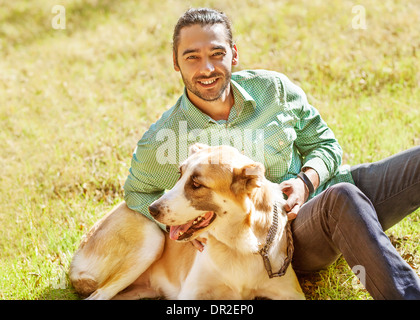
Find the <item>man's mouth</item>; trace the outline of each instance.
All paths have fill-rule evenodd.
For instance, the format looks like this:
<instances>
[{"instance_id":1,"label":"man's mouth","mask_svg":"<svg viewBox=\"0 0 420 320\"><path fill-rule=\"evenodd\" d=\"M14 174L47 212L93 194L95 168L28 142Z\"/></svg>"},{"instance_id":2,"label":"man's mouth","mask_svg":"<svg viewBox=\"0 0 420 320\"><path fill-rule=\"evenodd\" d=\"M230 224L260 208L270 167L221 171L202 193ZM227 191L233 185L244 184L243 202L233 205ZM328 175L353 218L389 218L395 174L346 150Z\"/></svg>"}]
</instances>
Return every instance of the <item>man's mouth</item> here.
<instances>
[{"instance_id":1,"label":"man's mouth","mask_svg":"<svg viewBox=\"0 0 420 320\"><path fill-rule=\"evenodd\" d=\"M211 79L207 79L197 80L198 83L203 87L207 88L212 87L218 82L219 78L213 78Z\"/></svg>"},{"instance_id":2,"label":"man's mouth","mask_svg":"<svg viewBox=\"0 0 420 320\"><path fill-rule=\"evenodd\" d=\"M170 227L169 235L170 239L179 241L182 240L186 241L197 231L205 228L211 224L214 220L216 218L216 214L214 212L210 211L194 219L189 221L183 225L171 226Z\"/></svg>"},{"instance_id":3,"label":"man's mouth","mask_svg":"<svg viewBox=\"0 0 420 320\"><path fill-rule=\"evenodd\" d=\"M212 79L210 80L206 80L208 81L204 80L200 81L201 83L206 85L214 83L217 79Z\"/></svg>"}]
</instances>

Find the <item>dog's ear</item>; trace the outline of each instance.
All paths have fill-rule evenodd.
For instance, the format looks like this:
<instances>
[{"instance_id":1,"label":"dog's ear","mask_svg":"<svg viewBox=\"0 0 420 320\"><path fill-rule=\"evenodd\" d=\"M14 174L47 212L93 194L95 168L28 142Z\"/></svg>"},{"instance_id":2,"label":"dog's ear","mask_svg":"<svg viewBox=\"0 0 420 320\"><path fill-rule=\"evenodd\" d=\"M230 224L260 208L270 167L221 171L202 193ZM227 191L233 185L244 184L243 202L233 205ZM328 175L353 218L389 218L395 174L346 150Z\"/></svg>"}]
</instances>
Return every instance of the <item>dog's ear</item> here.
<instances>
[{"instance_id":1,"label":"dog's ear","mask_svg":"<svg viewBox=\"0 0 420 320\"><path fill-rule=\"evenodd\" d=\"M232 191L236 194L245 193L249 193L255 188L261 187L264 177L265 168L262 163L256 162L245 166L241 168L234 168L233 173L233 179L231 187Z\"/></svg>"},{"instance_id":2,"label":"dog's ear","mask_svg":"<svg viewBox=\"0 0 420 320\"><path fill-rule=\"evenodd\" d=\"M191 155L199 151L204 149L209 148L209 146L201 143L196 143L192 145L189 148L189 155Z\"/></svg>"}]
</instances>

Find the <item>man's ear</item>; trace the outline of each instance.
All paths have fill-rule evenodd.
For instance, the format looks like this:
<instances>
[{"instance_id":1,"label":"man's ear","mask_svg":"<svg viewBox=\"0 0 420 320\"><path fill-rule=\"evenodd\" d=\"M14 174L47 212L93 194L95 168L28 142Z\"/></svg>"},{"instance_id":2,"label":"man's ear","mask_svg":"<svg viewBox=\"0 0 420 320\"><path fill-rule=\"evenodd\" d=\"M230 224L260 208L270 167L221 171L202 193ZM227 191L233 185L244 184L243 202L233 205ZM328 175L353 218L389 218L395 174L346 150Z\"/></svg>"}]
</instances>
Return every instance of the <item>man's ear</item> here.
<instances>
[{"instance_id":1,"label":"man's ear","mask_svg":"<svg viewBox=\"0 0 420 320\"><path fill-rule=\"evenodd\" d=\"M232 61L232 65L234 66L238 65L239 61L239 59L238 50L236 45L237 44L233 45L232 52L233 56Z\"/></svg>"},{"instance_id":2,"label":"man's ear","mask_svg":"<svg viewBox=\"0 0 420 320\"><path fill-rule=\"evenodd\" d=\"M189 156L190 156L195 153L201 150L209 148L209 146L201 143L196 143L192 145L189 148Z\"/></svg>"},{"instance_id":3,"label":"man's ear","mask_svg":"<svg viewBox=\"0 0 420 320\"><path fill-rule=\"evenodd\" d=\"M173 60L174 70L176 71L180 71L177 61L176 54L175 56L175 51L173 51Z\"/></svg>"},{"instance_id":4,"label":"man's ear","mask_svg":"<svg viewBox=\"0 0 420 320\"><path fill-rule=\"evenodd\" d=\"M236 44L234 44L232 48L232 66L237 66L239 62L239 58L238 49L236 46Z\"/></svg>"},{"instance_id":5,"label":"man's ear","mask_svg":"<svg viewBox=\"0 0 420 320\"><path fill-rule=\"evenodd\" d=\"M236 194L244 193L248 193L252 192L256 188L261 187L264 179L265 168L262 163L256 162L245 166L241 168L234 168L233 173L233 179L231 187L231 190Z\"/></svg>"}]
</instances>

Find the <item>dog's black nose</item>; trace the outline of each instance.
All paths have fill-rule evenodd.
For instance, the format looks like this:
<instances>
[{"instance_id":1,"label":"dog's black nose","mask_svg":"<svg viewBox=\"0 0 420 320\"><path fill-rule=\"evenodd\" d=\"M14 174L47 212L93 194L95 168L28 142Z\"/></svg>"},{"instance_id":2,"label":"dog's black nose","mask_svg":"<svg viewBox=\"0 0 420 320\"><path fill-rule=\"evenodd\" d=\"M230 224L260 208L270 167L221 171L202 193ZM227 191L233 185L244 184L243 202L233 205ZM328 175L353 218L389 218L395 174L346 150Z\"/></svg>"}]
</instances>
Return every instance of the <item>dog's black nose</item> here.
<instances>
[{"instance_id":1,"label":"dog's black nose","mask_svg":"<svg viewBox=\"0 0 420 320\"><path fill-rule=\"evenodd\" d=\"M149 211L151 215L155 218L158 216L159 216L160 212L160 206L157 204L151 204L149 207Z\"/></svg>"}]
</instances>

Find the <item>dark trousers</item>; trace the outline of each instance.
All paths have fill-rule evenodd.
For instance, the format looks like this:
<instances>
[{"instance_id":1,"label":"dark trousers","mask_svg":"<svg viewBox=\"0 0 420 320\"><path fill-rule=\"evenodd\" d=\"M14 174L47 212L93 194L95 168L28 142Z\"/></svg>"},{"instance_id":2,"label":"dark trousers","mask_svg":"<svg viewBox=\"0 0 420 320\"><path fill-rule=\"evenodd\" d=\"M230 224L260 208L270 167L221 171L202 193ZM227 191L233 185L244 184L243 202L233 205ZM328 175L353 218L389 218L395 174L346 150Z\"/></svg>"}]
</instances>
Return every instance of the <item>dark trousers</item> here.
<instances>
[{"instance_id":1,"label":"dark trousers","mask_svg":"<svg viewBox=\"0 0 420 320\"><path fill-rule=\"evenodd\" d=\"M352 167L351 172L356 185L342 183L332 186L306 203L300 210L292 225L295 248L293 259L293 268L298 271L316 271L331 265L341 254L353 270L363 271L363 283L374 299L420 299L420 279L414 271L401 257L383 231L389 228L420 207L420 145L377 162Z\"/></svg>"}]
</instances>

